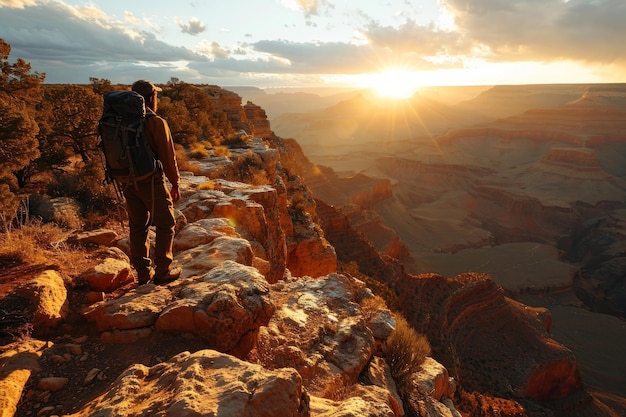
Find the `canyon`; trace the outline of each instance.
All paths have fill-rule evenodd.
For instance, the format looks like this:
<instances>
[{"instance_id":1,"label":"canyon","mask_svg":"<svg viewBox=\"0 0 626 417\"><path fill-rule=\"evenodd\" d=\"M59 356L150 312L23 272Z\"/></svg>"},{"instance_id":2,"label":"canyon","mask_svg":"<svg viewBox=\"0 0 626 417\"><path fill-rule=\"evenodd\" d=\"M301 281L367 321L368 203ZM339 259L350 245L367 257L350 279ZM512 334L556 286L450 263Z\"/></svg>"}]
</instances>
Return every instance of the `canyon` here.
<instances>
[{"instance_id":1,"label":"canyon","mask_svg":"<svg viewBox=\"0 0 626 417\"><path fill-rule=\"evenodd\" d=\"M302 138L282 133L263 102L212 85L204 88L235 129L246 131L245 143L220 156L213 152L196 160L194 173L183 172L174 252L185 274L170 285L136 285L128 258L127 239L112 230L75 231L62 244L83 246L89 266L74 276L63 276L64 264L2 271L3 311L24 312L36 338L4 344L0 360L0 384L3 390L2 415L129 415L456 416L618 416L626 410L623 360L626 335L620 316L624 188L623 87L514 87L486 89L473 99L476 88L442 95L465 99L455 107L430 97L417 104L372 103L367 94L335 96L343 102L286 119ZM413 328L428 338L432 352L412 378L411 388L397 386L381 350L397 324L395 314L403 315ZM253 185L240 178L223 178L224 168L259 160L268 183ZM518 114L518 106L545 101L547 108ZM588 129L579 127L586 113L591 126L602 116L603 123ZM521 97L508 107L501 104Z\"/></svg>"},{"instance_id":2,"label":"canyon","mask_svg":"<svg viewBox=\"0 0 626 417\"><path fill-rule=\"evenodd\" d=\"M395 257L407 272L452 277L470 271L489 274L509 296L534 307L548 308L565 327L553 326L552 333L575 352L584 374L593 374L593 388L624 397L626 393L614 384L626 385L625 370L602 352L612 352L624 358L626 290L624 244L624 200L626 188L626 85L555 85L499 86L454 92L454 87L425 90L403 103L382 102L362 91L335 105L299 113L296 106L288 113L272 113L271 100L265 108L277 135L294 138L315 167L302 174L315 195L342 210L351 225L371 242L377 251ZM264 95L256 94L255 101L264 106Z\"/></svg>"}]
</instances>

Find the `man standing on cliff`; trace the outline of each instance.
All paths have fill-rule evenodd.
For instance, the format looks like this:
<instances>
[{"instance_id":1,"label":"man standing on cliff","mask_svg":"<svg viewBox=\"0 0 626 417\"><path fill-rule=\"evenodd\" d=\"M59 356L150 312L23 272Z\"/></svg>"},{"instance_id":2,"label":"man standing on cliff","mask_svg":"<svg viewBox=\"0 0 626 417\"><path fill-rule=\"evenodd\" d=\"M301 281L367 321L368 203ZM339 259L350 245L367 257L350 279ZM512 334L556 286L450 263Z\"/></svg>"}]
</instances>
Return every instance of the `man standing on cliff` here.
<instances>
[{"instance_id":1,"label":"man standing on cliff","mask_svg":"<svg viewBox=\"0 0 626 417\"><path fill-rule=\"evenodd\" d=\"M173 267L173 253L172 248L175 226L174 208L173 204L180 199L178 184L180 176L176 159L171 132L166 120L156 115L159 88L147 80L138 80L130 88L144 97L146 108L146 117L144 127L145 136L156 158L161 163L162 169L149 178L138 182L137 187L131 186L125 187L124 192L129 218L131 263L137 272L139 284L145 284L152 280L157 284L164 283L177 279L182 272L180 267ZM156 227L156 235L154 253L154 268L152 267L149 252L148 233L150 224ZM171 185L171 191L168 191L165 181L166 176Z\"/></svg>"}]
</instances>

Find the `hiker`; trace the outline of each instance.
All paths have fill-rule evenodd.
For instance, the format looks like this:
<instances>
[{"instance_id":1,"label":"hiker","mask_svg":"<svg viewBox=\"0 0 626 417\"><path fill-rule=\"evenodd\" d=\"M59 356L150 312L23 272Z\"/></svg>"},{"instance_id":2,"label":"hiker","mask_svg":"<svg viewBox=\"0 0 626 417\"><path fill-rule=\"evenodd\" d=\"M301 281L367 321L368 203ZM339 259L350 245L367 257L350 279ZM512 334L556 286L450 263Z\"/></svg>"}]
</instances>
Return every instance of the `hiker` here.
<instances>
[{"instance_id":1,"label":"hiker","mask_svg":"<svg viewBox=\"0 0 626 417\"><path fill-rule=\"evenodd\" d=\"M175 227L174 205L180 198L178 184L180 176L177 164L171 132L166 120L156 115L157 107L157 93L163 90L146 80L138 80L130 88L145 98L146 114L144 129L146 138L161 168L153 175L146 179L138 181L136 185L126 185L123 192L126 202L129 220L131 263L137 272L139 285L152 281L156 284L164 283L177 279L181 273L181 267L172 267L173 259L172 247ZM148 232L150 224L156 227L156 235L154 253L154 269L151 265L149 254ZM168 191L163 173L171 183L171 191Z\"/></svg>"}]
</instances>

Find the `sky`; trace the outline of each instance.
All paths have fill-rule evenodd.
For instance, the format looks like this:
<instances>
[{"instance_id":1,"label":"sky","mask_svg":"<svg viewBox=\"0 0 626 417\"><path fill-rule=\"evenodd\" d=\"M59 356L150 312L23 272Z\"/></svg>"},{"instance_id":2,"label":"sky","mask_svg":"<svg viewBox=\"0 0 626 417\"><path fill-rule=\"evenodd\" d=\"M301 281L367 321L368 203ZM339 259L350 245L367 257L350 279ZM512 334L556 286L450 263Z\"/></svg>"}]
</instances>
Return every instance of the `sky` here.
<instances>
[{"instance_id":1,"label":"sky","mask_svg":"<svg viewBox=\"0 0 626 417\"><path fill-rule=\"evenodd\" d=\"M89 77L107 79L114 83L131 83L140 77L162 84L174 78L189 83L260 87L379 86L400 91L426 85L469 85L626 82L626 0L233 0L126 0L0 0L0 38L11 45L10 63L21 57L31 64L34 71L46 74L45 83L89 83Z\"/></svg>"}]
</instances>

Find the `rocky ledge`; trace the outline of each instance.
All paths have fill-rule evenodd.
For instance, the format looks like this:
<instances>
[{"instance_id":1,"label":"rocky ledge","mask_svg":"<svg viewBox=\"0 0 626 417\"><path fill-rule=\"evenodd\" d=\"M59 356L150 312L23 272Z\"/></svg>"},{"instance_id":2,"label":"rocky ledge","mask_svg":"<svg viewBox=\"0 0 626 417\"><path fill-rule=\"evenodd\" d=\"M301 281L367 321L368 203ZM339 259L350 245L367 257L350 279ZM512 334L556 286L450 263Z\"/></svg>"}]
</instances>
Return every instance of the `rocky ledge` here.
<instances>
[{"instance_id":1,"label":"rocky ledge","mask_svg":"<svg viewBox=\"0 0 626 417\"><path fill-rule=\"evenodd\" d=\"M183 277L167 285L137 285L127 256L127 241L111 230L79 231L67 240L88 249L94 266L85 271L73 285L65 285L70 279L53 270L44 271L16 290L14 295L28 301L36 339L5 344L0 360L0 416L121 416L186 415L211 416L404 416L406 412L380 347L395 328L395 318L383 303L376 308L364 307L362 301L375 297L362 281L336 273L336 254L308 213L300 213L296 223L288 213L285 187L257 186L186 174L181 184L183 199L177 207L178 223L174 246L176 262L184 268ZM421 407L433 410L431 416L459 416L451 399L455 388L444 368L432 360L418 379L426 386L438 386L437 394L420 398Z\"/></svg>"}]
</instances>

